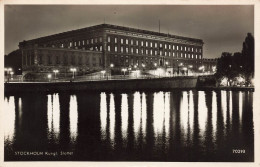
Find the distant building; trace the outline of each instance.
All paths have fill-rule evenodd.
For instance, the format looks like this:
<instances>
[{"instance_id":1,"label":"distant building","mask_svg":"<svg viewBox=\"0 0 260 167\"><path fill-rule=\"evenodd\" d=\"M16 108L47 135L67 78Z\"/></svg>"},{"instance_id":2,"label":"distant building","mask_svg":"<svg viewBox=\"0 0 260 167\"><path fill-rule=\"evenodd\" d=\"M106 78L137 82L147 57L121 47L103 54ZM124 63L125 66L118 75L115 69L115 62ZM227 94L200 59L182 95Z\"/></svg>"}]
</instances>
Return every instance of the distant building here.
<instances>
[{"instance_id":1,"label":"distant building","mask_svg":"<svg viewBox=\"0 0 260 167\"><path fill-rule=\"evenodd\" d=\"M190 38L173 35L150 31L143 30L132 28L106 24L102 24L77 30L70 31L22 42L19 43L19 47L22 52L22 64L23 72L28 73L40 73L51 72L55 69L59 69L61 73L65 74L71 72L68 70L72 67L76 68L79 73L85 73L94 71L98 71L103 69L108 70L119 70L126 67L152 69L156 67L161 67L172 68L174 70L185 67L197 72L203 64L203 41L200 39ZM205 61L207 64L211 61Z\"/></svg>"},{"instance_id":2,"label":"distant building","mask_svg":"<svg viewBox=\"0 0 260 167\"><path fill-rule=\"evenodd\" d=\"M210 73L215 72L216 72L216 70L218 58L212 59L205 59L204 57L203 61L204 71L207 72L212 72Z\"/></svg>"}]
</instances>

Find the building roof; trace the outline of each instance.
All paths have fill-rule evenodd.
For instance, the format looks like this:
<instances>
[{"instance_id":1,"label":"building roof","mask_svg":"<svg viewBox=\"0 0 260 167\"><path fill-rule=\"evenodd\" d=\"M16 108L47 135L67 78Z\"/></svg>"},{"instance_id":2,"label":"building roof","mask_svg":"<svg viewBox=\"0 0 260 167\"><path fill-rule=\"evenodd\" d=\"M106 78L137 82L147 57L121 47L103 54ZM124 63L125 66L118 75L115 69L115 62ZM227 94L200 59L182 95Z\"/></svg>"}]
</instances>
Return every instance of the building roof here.
<instances>
[{"instance_id":1,"label":"building roof","mask_svg":"<svg viewBox=\"0 0 260 167\"><path fill-rule=\"evenodd\" d=\"M174 35L170 34L162 33L151 31L133 28L128 27L120 26L109 24L100 24L98 25L92 26L84 28L73 30L56 34L42 37L26 41L21 42L21 43L26 42L39 42L44 41L49 39L51 40L58 39L66 37L70 37L73 33L73 35L82 33L86 32L91 31L102 29L108 29L121 30L131 32L140 33L150 35L160 36L163 37L179 39L184 40L188 40L194 42L202 43L203 45L203 40L201 39L192 38Z\"/></svg>"}]
</instances>

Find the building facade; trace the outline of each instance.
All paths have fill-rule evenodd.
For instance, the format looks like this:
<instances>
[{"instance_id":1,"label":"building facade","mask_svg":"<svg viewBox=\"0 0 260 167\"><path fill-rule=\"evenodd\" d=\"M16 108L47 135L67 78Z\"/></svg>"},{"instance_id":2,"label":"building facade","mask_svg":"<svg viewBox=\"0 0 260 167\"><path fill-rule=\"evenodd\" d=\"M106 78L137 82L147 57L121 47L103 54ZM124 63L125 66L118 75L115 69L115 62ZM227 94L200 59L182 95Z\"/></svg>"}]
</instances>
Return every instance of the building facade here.
<instances>
[{"instance_id":1,"label":"building facade","mask_svg":"<svg viewBox=\"0 0 260 167\"><path fill-rule=\"evenodd\" d=\"M19 47L22 52L22 63L24 72L47 72L58 68L62 73L66 73L73 66L83 73L92 71L118 69L131 67L135 68L152 69L158 67L172 68L174 70L185 67L197 72L203 64L203 41L200 39L190 38L167 34L156 32L106 24L102 24L94 26L43 37L27 41L20 42Z\"/></svg>"}]
</instances>

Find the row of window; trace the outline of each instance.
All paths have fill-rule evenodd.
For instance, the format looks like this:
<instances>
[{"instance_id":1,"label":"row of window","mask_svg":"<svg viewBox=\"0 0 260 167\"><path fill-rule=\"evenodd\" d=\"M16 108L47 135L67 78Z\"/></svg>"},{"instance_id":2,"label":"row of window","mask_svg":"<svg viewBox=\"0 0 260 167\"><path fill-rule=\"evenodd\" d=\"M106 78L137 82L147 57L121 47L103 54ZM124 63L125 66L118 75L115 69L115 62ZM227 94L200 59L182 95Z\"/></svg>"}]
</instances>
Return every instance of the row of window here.
<instances>
[{"instance_id":1,"label":"row of window","mask_svg":"<svg viewBox=\"0 0 260 167\"><path fill-rule=\"evenodd\" d=\"M165 44L157 42L155 42L149 41L151 42L141 40L125 39L121 38L120 41L121 44L129 44L129 40L131 45L137 45L141 44L141 46L152 47L158 48L156 47L158 47L173 50L189 51L193 52L197 52L202 53L202 49L200 47L200 49L190 46L185 46L174 44ZM102 37L97 37L95 38L91 38L91 39L75 41L74 42L70 41L68 46L64 46L66 45L63 43L60 44L61 49L62 48L67 47L78 47L87 45L101 42L103 41ZM111 38L109 35L107 39L108 41L109 44L111 42ZM117 37L114 37L114 42L117 43L118 39ZM54 45L51 46L54 47Z\"/></svg>"},{"instance_id":2,"label":"row of window","mask_svg":"<svg viewBox=\"0 0 260 167\"><path fill-rule=\"evenodd\" d=\"M179 50L197 52L201 53L202 51L202 49L195 48L190 46L191 47L187 46L182 46L171 44L165 44L159 43L159 47L162 48L163 48L163 45L165 49ZM146 47L158 47L158 43L156 42L151 42L150 40L150 42L141 40L140 42L141 46L144 46L144 42ZM120 41L121 44L129 44L129 39L125 39L121 38ZM134 41L132 38L130 41L131 46L132 45L134 45ZM108 37L108 43L112 42L111 41L111 37L109 35ZM139 45L139 40L135 40L135 45ZM115 43L117 43L117 37L115 37L114 40Z\"/></svg>"},{"instance_id":3,"label":"row of window","mask_svg":"<svg viewBox=\"0 0 260 167\"><path fill-rule=\"evenodd\" d=\"M166 52L154 50L150 49L151 50L147 49L140 49L136 48L134 51L134 48L131 48L130 51L131 54L133 54L135 50L135 54L139 54L139 50L140 50L140 54L145 55L143 54L150 55L158 55L158 52L161 57L162 56L168 56L186 58L202 59L202 56L197 54L183 53L179 53L177 52L175 56L175 52L172 52L168 51L170 52L164 51ZM129 49L127 46L126 48L122 47L120 49L121 54L122 53L129 53ZM118 52L118 48L119 47L115 46L114 51L117 52ZM108 51L109 52L111 51L111 47L109 45L107 49Z\"/></svg>"},{"instance_id":4,"label":"row of window","mask_svg":"<svg viewBox=\"0 0 260 167\"><path fill-rule=\"evenodd\" d=\"M62 64L67 65L69 64L74 65L78 64L79 65L84 65L82 64L90 65L90 60L91 58L92 65L95 66L98 64L98 60L100 65L101 63L101 58L100 58L93 56L92 58L88 57L85 57L83 62L83 58L82 56L78 56L77 61L76 63L76 58L73 56L70 57L70 61L67 55L60 56L56 56L48 55L47 56L45 60L46 61L42 61L44 60L44 55L39 55L38 63L41 64L39 65L46 64L50 65L51 64L56 65L54 64L58 65L62 63ZM24 56L24 59L23 64L26 65L32 65L34 60L34 56L32 55L27 55L29 56ZM62 62L61 60L62 58Z\"/></svg>"},{"instance_id":5,"label":"row of window","mask_svg":"<svg viewBox=\"0 0 260 167\"><path fill-rule=\"evenodd\" d=\"M162 66L166 62L170 63L167 65L175 65L176 67L176 63L181 63L175 60L173 60L168 59L163 60L155 58L146 58L148 57L142 59L138 59L138 57L135 58L126 56L111 55L110 62L111 63L115 64L117 67L118 65L123 66L135 65L142 66L140 65L144 64L148 66L154 66L155 61L160 66ZM196 62L195 66L198 66L197 61Z\"/></svg>"}]
</instances>

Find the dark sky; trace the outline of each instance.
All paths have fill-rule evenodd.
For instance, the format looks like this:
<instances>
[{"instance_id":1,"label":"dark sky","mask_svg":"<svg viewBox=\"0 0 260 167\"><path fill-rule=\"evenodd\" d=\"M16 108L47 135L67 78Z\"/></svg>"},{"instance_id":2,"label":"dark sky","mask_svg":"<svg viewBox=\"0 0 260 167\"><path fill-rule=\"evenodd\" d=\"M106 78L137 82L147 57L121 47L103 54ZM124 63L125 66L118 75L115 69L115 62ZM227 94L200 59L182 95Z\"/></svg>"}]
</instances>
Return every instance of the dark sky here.
<instances>
[{"instance_id":1,"label":"dark sky","mask_svg":"<svg viewBox=\"0 0 260 167\"><path fill-rule=\"evenodd\" d=\"M241 51L243 42L248 32L254 33L254 6L207 6L197 5L193 6L167 5L140 5L136 6L94 5L60 5L56 6L52 5L5 5L5 55L18 48L19 41L32 39L44 36L94 25L104 23L113 24L154 31L159 31L158 21L160 18L161 26L161 32L177 35L202 39L204 42L204 58L211 58L220 57L221 53L225 51L230 52L237 52Z\"/></svg>"}]
</instances>

